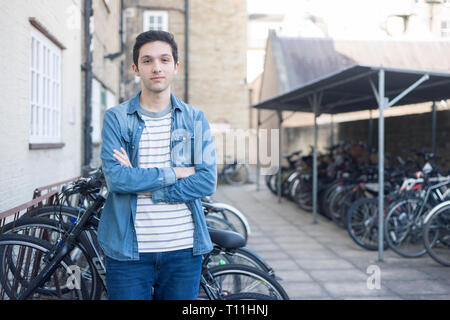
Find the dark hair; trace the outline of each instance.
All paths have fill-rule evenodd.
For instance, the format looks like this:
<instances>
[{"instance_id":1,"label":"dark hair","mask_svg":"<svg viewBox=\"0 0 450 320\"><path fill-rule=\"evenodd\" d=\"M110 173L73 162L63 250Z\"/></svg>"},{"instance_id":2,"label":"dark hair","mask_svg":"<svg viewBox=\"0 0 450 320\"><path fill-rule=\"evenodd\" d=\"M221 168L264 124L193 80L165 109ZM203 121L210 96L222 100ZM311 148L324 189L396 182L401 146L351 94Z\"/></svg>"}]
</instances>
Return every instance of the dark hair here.
<instances>
[{"instance_id":1,"label":"dark hair","mask_svg":"<svg viewBox=\"0 0 450 320\"><path fill-rule=\"evenodd\" d=\"M144 32L140 34L136 37L136 41L133 50L133 60L135 65L138 66L138 62L139 54L141 47L147 43L157 41L162 41L168 43L171 47L175 65L178 61L178 50L177 45L172 34L168 32L164 31L154 30L149 30L151 31Z\"/></svg>"}]
</instances>

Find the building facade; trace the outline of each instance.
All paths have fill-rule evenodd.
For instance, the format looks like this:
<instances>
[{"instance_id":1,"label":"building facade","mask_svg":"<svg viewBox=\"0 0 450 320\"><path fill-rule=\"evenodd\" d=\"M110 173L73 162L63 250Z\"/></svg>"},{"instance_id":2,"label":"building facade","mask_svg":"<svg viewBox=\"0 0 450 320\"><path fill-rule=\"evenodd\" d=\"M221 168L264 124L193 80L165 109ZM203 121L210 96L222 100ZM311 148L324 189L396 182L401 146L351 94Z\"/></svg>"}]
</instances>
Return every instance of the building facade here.
<instances>
[{"instance_id":1,"label":"building facade","mask_svg":"<svg viewBox=\"0 0 450 320\"><path fill-rule=\"evenodd\" d=\"M450 1L403 0L399 2L383 1L371 3L373 7L361 8L362 2L350 0L346 2L332 2L336 13L341 5L343 14L352 15L354 19L347 19L343 16L334 14L332 10L325 6L312 8L305 5L298 15L303 17L297 24L289 25L283 22L286 18L278 19L277 31L266 32L267 41L264 47L258 46L265 52L262 73L252 83L252 105L286 92L355 63L417 69L450 71L449 59L441 59L449 54L450 43L446 27L450 16ZM386 123L386 151L399 153L405 140L402 136L409 135L415 148L431 150L431 119L432 101L425 104L392 108L385 111L385 116L393 118ZM370 134L367 125L370 117L377 118L378 112L362 111L331 116L322 114L317 120L319 125L318 147L322 150L334 141L345 140L360 140L368 143ZM282 153L289 153L300 149L307 153L313 143L313 129L314 117L312 113L290 112L283 112ZM278 128L278 118L275 112L263 109L259 115L262 122L261 127L268 129ZM437 134L437 154L447 157L446 162L450 161L445 151L450 145ZM440 119L446 119L450 103L437 101L435 105ZM418 119L429 122L427 126L423 125L412 131L400 123L420 124ZM438 121L438 132L448 132L450 128L446 122ZM251 127L256 128L258 114L257 110L251 110ZM253 25L263 24L264 15L253 15ZM344 4L355 4L352 10L344 9ZM359 133L353 135L357 130L348 129L353 125L359 128ZM333 21L334 16L338 16L342 21ZM391 131L387 125L396 124ZM318 0L317 3L325 4L326 0Z\"/></svg>"},{"instance_id":2,"label":"building facade","mask_svg":"<svg viewBox=\"0 0 450 320\"><path fill-rule=\"evenodd\" d=\"M209 1L193 0L125 0L124 14L126 22L126 52L121 100L127 100L134 96L140 89L140 80L136 78L131 68L132 62L132 51L136 36L142 32L152 29L168 31L173 34L178 45L178 51L180 67L172 88L173 93L183 100L203 110L211 126L216 138L216 147L218 151L218 162L222 161L222 139L227 131L235 129L247 129L249 125L248 107L249 103L248 90L246 79L247 17L246 0L213 0Z\"/></svg>"},{"instance_id":3,"label":"building facade","mask_svg":"<svg viewBox=\"0 0 450 320\"><path fill-rule=\"evenodd\" d=\"M1 76L0 129L1 133L0 144L2 155L0 162L0 212L11 208L31 200L34 189L80 175L83 162L83 139L85 112L85 82L86 58L84 24L85 0L43 0L39 1L25 0L4 2L0 11L0 40L2 44L0 50ZM116 33L110 35L111 30L118 30L120 11L115 6L120 7L120 1L93 0L94 17L91 21L96 20L97 29L94 33L93 56L93 69L94 79L101 84L92 83L91 86L100 86L100 94L92 94L92 101L101 100L102 88L110 90L104 94L112 101L117 100L119 88L119 71L115 69L118 62L104 61L103 56L116 50L120 41L115 41ZM91 118L99 120L90 123L95 135L101 116L93 114ZM99 111L93 107L93 113Z\"/></svg>"}]
</instances>

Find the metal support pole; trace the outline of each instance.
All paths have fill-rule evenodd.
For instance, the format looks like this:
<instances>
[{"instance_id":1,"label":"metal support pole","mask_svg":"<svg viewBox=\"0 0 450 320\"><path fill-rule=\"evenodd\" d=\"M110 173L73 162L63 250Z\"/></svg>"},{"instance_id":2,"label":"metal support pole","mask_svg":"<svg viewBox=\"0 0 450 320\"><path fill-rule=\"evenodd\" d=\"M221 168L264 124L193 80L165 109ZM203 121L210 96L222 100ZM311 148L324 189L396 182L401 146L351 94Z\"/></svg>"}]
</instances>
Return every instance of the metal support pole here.
<instances>
[{"instance_id":1,"label":"metal support pole","mask_svg":"<svg viewBox=\"0 0 450 320\"><path fill-rule=\"evenodd\" d=\"M378 235L379 261L383 261L384 241L384 234L383 230L384 222L383 216L384 208L384 137L385 139L384 130L384 110L386 102L385 99L385 73L382 68L379 72L378 90L379 100L379 119L378 123L379 127L378 132L378 154L379 158L378 165L378 180L379 184L378 207Z\"/></svg>"},{"instance_id":2,"label":"metal support pole","mask_svg":"<svg viewBox=\"0 0 450 320\"><path fill-rule=\"evenodd\" d=\"M315 98L314 101L314 139L313 160L313 194L312 192L313 200L313 223L316 224L317 222L317 198L318 186L317 153L317 137L318 133L317 118L317 108L318 110L317 102L317 98Z\"/></svg>"},{"instance_id":3,"label":"metal support pole","mask_svg":"<svg viewBox=\"0 0 450 320\"><path fill-rule=\"evenodd\" d=\"M369 116L370 114L369 123L369 128L368 145L369 151L370 153L373 148L373 128L374 130L373 121L372 110L369 110Z\"/></svg>"},{"instance_id":4,"label":"metal support pole","mask_svg":"<svg viewBox=\"0 0 450 320\"><path fill-rule=\"evenodd\" d=\"M260 109L257 109L257 138L256 136L257 144L257 151L256 149L257 155L256 178L256 190L259 191L260 189L260 144L260 140L259 138L261 121L260 120Z\"/></svg>"},{"instance_id":5,"label":"metal support pole","mask_svg":"<svg viewBox=\"0 0 450 320\"><path fill-rule=\"evenodd\" d=\"M84 7L84 34L86 62L86 66L84 82L85 87L84 100L85 105L84 116L83 131L84 153L83 166L90 166L92 159L92 92L93 70L92 64L93 64L92 40L93 38L91 24L91 18L93 15L93 7L92 0L85 0Z\"/></svg>"},{"instance_id":6,"label":"metal support pole","mask_svg":"<svg viewBox=\"0 0 450 320\"><path fill-rule=\"evenodd\" d=\"M432 153L436 155L436 138L437 120L436 104L433 100L432 107Z\"/></svg>"},{"instance_id":7,"label":"metal support pole","mask_svg":"<svg viewBox=\"0 0 450 320\"><path fill-rule=\"evenodd\" d=\"M278 114L278 119L279 139L278 144L279 166L277 180L278 187L277 189L278 203L281 203L281 180L282 160L282 133L281 135L282 127L281 129L282 123L282 112L278 110L277 112Z\"/></svg>"},{"instance_id":8,"label":"metal support pole","mask_svg":"<svg viewBox=\"0 0 450 320\"><path fill-rule=\"evenodd\" d=\"M330 130L330 147L334 146L334 117L335 116L331 115Z\"/></svg>"}]
</instances>

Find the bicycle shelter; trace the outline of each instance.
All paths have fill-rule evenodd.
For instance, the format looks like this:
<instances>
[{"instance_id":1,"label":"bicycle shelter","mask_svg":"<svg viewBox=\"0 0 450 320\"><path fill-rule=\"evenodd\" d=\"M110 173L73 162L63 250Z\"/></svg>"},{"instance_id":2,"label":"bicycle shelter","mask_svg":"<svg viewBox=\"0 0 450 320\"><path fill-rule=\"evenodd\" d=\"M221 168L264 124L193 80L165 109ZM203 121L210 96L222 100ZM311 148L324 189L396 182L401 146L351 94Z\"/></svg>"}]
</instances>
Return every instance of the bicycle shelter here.
<instances>
[{"instance_id":1,"label":"bicycle shelter","mask_svg":"<svg viewBox=\"0 0 450 320\"><path fill-rule=\"evenodd\" d=\"M369 65L355 64L307 83L286 93L271 98L254 105L250 108L273 110L277 112L278 116L279 142L278 147L279 163L281 167L281 141L282 111L289 111L312 112L314 116L313 180L313 223L317 223L317 204L318 182L317 159L317 117L323 114L334 114L366 110L379 110L378 126L378 180L379 186L384 186L384 145L385 133L383 111L391 107L450 99L450 72L398 68ZM381 191L378 196L379 238L378 253L380 262L383 260L384 241L383 224L383 210L384 196ZM278 200L281 200L281 170L278 170ZM257 159L257 172L260 172L259 153ZM257 134L259 138L260 121L258 115Z\"/></svg>"}]
</instances>

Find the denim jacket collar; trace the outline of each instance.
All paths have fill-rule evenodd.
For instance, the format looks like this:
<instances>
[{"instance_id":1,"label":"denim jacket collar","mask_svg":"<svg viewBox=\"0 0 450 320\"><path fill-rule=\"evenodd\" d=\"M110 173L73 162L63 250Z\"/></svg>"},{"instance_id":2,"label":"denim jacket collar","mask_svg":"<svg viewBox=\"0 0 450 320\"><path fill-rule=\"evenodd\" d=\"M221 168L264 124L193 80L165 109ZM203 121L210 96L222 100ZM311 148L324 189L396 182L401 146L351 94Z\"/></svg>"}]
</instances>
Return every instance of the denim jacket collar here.
<instances>
[{"instance_id":1,"label":"denim jacket collar","mask_svg":"<svg viewBox=\"0 0 450 320\"><path fill-rule=\"evenodd\" d=\"M130 100L128 107L127 114L131 114L136 112L139 116L141 116L139 111L140 107L140 96L142 91L139 91L137 95ZM182 111L182 109L180 106L180 100L178 99L171 93L171 95L172 111L177 109L178 110Z\"/></svg>"}]
</instances>

